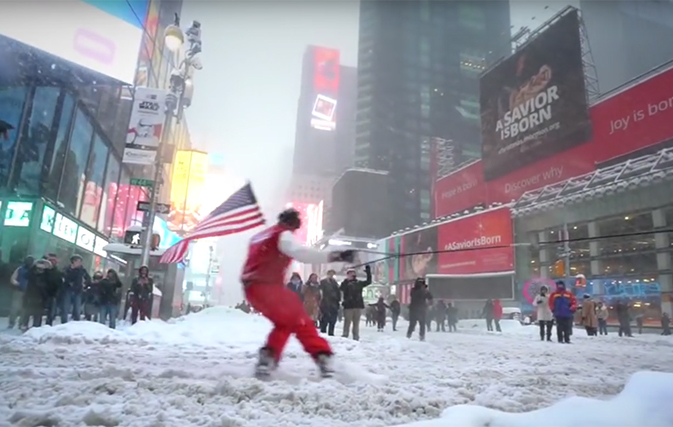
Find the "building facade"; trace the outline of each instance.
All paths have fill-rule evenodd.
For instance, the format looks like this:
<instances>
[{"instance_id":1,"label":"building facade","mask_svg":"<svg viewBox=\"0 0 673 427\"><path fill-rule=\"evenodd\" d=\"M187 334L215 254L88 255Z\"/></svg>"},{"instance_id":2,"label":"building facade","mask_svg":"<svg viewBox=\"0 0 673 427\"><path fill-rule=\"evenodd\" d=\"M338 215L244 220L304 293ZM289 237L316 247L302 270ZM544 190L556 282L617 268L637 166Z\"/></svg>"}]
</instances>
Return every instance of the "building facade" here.
<instances>
[{"instance_id":1,"label":"building facade","mask_svg":"<svg viewBox=\"0 0 673 427\"><path fill-rule=\"evenodd\" d=\"M136 40L141 55L129 45L122 56L132 51L132 58L114 58L114 67L106 68L66 51L50 51L40 41L11 26L0 29L0 54L6 62L0 74L0 132L3 138L0 165L0 242L2 271L10 274L28 254L38 257L54 252L65 266L74 253L82 256L86 267L91 271L115 268L124 276L129 267L124 259L108 253L103 249L107 244L124 240L125 229L142 223L142 212L137 211L137 202L147 200L146 188L130 185L131 178L142 176L146 172L121 162L131 112L133 83L164 86L176 59L163 46L163 28L173 22L173 14L180 11L181 2L152 1L127 2L128 10L103 3L92 6L78 1L72 6L82 8L81 13L113 21L126 40ZM178 145L190 144L185 120L171 128L170 143ZM8 291L8 280L2 280L0 295ZM8 13L22 13L21 6L17 4ZM170 189L170 180L164 187Z\"/></svg>"},{"instance_id":2,"label":"building facade","mask_svg":"<svg viewBox=\"0 0 673 427\"><path fill-rule=\"evenodd\" d=\"M458 1L446 2L419 1L415 2L361 2L358 62L358 91L355 166L389 171L388 191L391 205L391 231L427 221L431 218L431 192L430 172L431 138L438 137L453 141L456 165L479 156L481 148L479 130L479 75L492 62L511 53L509 1L489 2Z\"/></svg>"},{"instance_id":3,"label":"building facade","mask_svg":"<svg viewBox=\"0 0 673 427\"><path fill-rule=\"evenodd\" d=\"M673 36L673 1L648 0L638 1L616 0L602 1L581 0L580 5L596 69L600 91L606 93L639 76L673 59L673 45L669 43L657 43L661 40L671 40Z\"/></svg>"}]
</instances>

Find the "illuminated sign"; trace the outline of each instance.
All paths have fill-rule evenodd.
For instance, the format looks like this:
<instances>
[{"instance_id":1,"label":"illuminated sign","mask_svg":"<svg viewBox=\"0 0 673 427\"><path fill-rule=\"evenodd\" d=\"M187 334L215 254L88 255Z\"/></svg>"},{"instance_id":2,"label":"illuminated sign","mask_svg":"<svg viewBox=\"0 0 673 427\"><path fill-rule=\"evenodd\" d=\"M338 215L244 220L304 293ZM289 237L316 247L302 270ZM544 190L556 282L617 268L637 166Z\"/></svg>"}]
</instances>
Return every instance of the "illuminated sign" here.
<instances>
[{"instance_id":1,"label":"illuminated sign","mask_svg":"<svg viewBox=\"0 0 673 427\"><path fill-rule=\"evenodd\" d=\"M8 202L4 222L4 226L25 227L29 227L33 204L32 202Z\"/></svg>"},{"instance_id":2,"label":"illuminated sign","mask_svg":"<svg viewBox=\"0 0 673 427\"><path fill-rule=\"evenodd\" d=\"M318 94L313 108L312 115L315 117L328 121L333 121L335 113L337 101L336 100L323 95Z\"/></svg>"},{"instance_id":3,"label":"illuminated sign","mask_svg":"<svg viewBox=\"0 0 673 427\"><path fill-rule=\"evenodd\" d=\"M322 220L323 222L323 210L324 202L322 201L316 205L314 204L308 205L307 210L308 223L307 226L307 245L312 245L321 239L323 235Z\"/></svg>"},{"instance_id":4,"label":"illuminated sign","mask_svg":"<svg viewBox=\"0 0 673 427\"><path fill-rule=\"evenodd\" d=\"M57 212L55 219L53 235L67 241L71 243L75 243L77 239L77 233L78 227L77 223L62 215Z\"/></svg>"},{"instance_id":5,"label":"illuminated sign","mask_svg":"<svg viewBox=\"0 0 673 427\"><path fill-rule=\"evenodd\" d=\"M95 239L93 251L96 255L103 257L107 257L107 252L103 249L108 243L109 242L100 237L96 236Z\"/></svg>"},{"instance_id":6,"label":"illuminated sign","mask_svg":"<svg viewBox=\"0 0 673 427\"><path fill-rule=\"evenodd\" d=\"M315 129L327 131L333 131L336 127L336 114L337 99L339 90L340 72L340 54L338 50L320 47L313 48L314 73L313 92L316 97L312 107L311 114L310 126Z\"/></svg>"},{"instance_id":7,"label":"illuminated sign","mask_svg":"<svg viewBox=\"0 0 673 427\"><path fill-rule=\"evenodd\" d=\"M54 209L46 205L45 205L43 209L43 213L41 218L40 229L49 233L52 233L55 221L55 217L56 213Z\"/></svg>"},{"instance_id":8,"label":"illuminated sign","mask_svg":"<svg viewBox=\"0 0 673 427\"><path fill-rule=\"evenodd\" d=\"M149 1L137 0L126 2L87 0L68 1L67 13L64 13L63 4L59 2L42 2L40 16L50 16L57 17L58 25L52 25L36 16L34 8L29 2L16 2L10 6L3 3L3 23L0 34L42 50L76 64L90 69L126 83L133 83L141 40L143 35L143 20L146 15ZM47 38L41 28L50 28Z\"/></svg>"},{"instance_id":9,"label":"illuminated sign","mask_svg":"<svg viewBox=\"0 0 673 427\"><path fill-rule=\"evenodd\" d=\"M209 158L208 154L203 152L186 150L181 150L176 153L174 164L170 196L171 212L168 218L168 228L175 231L190 231L200 220L200 216L204 200L207 196L205 192L206 177Z\"/></svg>"},{"instance_id":10,"label":"illuminated sign","mask_svg":"<svg viewBox=\"0 0 673 427\"><path fill-rule=\"evenodd\" d=\"M95 245L95 238L96 238L95 234L89 231L83 227L79 227L77 232L76 245L86 250L93 252Z\"/></svg>"}]
</instances>

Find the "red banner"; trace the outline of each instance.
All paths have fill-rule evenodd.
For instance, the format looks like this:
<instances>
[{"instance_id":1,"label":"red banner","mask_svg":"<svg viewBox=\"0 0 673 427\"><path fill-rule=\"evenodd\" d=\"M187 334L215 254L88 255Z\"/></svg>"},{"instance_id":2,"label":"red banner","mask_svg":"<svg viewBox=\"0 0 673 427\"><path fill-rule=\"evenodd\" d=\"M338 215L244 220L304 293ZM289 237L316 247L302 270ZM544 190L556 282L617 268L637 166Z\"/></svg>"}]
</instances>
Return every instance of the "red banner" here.
<instances>
[{"instance_id":1,"label":"red banner","mask_svg":"<svg viewBox=\"0 0 673 427\"><path fill-rule=\"evenodd\" d=\"M514 171L504 176L489 182L484 181L481 161L459 170L435 183L434 188L435 213L437 217L460 211L478 204L498 202L507 203L518 198L527 191L533 190L593 171L598 164L668 140L673 138L673 68L653 77L635 86L602 101L591 108L590 113L593 129L593 138L588 142Z\"/></svg>"},{"instance_id":2,"label":"red banner","mask_svg":"<svg viewBox=\"0 0 673 427\"><path fill-rule=\"evenodd\" d=\"M460 169L448 176L434 182L434 209L435 217L440 217L487 202L487 195L484 180L482 161L478 161Z\"/></svg>"},{"instance_id":3,"label":"red banner","mask_svg":"<svg viewBox=\"0 0 673 427\"><path fill-rule=\"evenodd\" d=\"M510 271L514 271L514 258L512 221L508 207L464 217L438 226L438 245L440 250L447 251L439 254L437 270L437 274L454 275L464 275Z\"/></svg>"},{"instance_id":4,"label":"red banner","mask_svg":"<svg viewBox=\"0 0 673 427\"><path fill-rule=\"evenodd\" d=\"M340 71L340 54L338 50L334 49L319 47L314 48L314 64L315 68L314 75L314 89L316 93L334 97L338 94Z\"/></svg>"}]
</instances>

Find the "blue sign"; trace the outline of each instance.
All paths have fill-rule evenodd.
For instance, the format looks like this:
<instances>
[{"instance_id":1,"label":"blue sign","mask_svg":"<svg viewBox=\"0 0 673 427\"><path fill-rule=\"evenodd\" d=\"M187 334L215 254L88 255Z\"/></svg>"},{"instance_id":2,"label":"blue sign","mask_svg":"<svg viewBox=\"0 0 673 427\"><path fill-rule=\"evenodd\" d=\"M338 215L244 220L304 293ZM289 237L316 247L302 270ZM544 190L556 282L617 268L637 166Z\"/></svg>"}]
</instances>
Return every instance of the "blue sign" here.
<instances>
[{"instance_id":1,"label":"blue sign","mask_svg":"<svg viewBox=\"0 0 673 427\"><path fill-rule=\"evenodd\" d=\"M153 228L153 232L159 235L160 239L160 248L167 248L177 243L181 238L175 233L169 230L166 221L158 217L155 217Z\"/></svg>"}]
</instances>

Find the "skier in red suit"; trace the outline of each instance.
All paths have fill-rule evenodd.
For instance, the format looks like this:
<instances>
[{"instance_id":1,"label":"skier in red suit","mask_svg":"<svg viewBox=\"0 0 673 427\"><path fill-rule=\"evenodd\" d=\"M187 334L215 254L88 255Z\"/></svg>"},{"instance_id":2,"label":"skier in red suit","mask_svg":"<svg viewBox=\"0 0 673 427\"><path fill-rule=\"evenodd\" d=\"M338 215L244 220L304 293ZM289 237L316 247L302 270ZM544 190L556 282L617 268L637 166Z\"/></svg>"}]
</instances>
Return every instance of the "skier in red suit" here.
<instances>
[{"instance_id":1,"label":"skier in red suit","mask_svg":"<svg viewBox=\"0 0 673 427\"><path fill-rule=\"evenodd\" d=\"M326 252L303 246L294 237L293 232L301 227L300 213L293 209L288 209L279 215L277 224L262 231L251 238L247 257L241 278L246 298L252 307L270 320L275 325L267 339L266 345L260 349L256 372L257 377L268 377L279 363L284 348L290 336L294 334L305 350L314 359L323 377L331 377L334 373L332 362L333 352L328 342L319 335L313 321L305 311L299 296L284 286L285 274L293 259L306 264L316 264L334 262L353 262L355 251L350 250Z\"/></svg>"}]
</instances>

